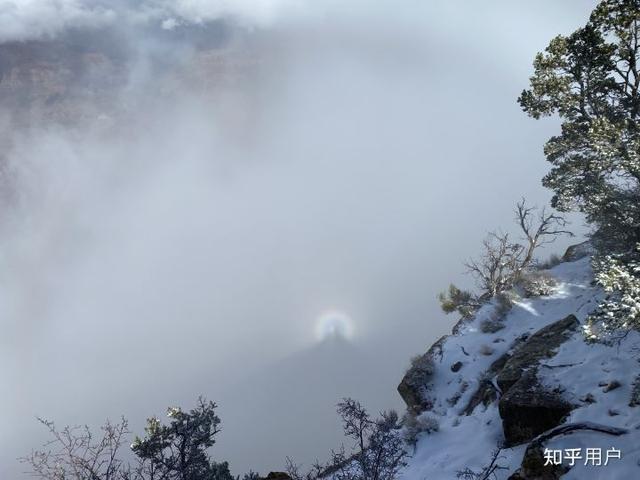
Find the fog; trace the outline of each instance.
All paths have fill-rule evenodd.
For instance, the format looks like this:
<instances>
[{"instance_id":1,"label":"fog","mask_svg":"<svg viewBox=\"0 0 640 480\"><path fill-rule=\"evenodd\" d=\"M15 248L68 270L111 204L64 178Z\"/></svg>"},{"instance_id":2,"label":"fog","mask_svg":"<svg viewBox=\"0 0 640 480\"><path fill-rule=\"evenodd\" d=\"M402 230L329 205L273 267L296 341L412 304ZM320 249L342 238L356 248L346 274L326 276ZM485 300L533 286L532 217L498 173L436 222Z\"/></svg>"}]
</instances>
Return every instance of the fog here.
<instances>
[{"instance_id":1,"label":"fog","mask_svg":"<svg viewBox=\"0 0 640 480\"><path fill-rule=\"evenodd\" d=\"M471 287L461 262L476 254L487 230L512 228L513 206L522 196L542 206L550 196L539 184L547 169L541 145L558 127L553 120L534 122L521 112L515 100L527 82L533 57L557 33L568 33L585 22L594 1L552 2L390 2L222 2L188 1L108 2L31 0L18 4L0 1L2 140L0 240L0 377L4 386L0 402L0 478L17 479L25 468L14 460L47 440L35 418L36 414L63 424L99 425L107 418L129 417L133 431L141 434L144 420L171 405L192 406L199 394L218 402L223 430L211 454L231 462L232 471L281 469L287 455L307 464L340 444L341 431L333 407L342 396L354 395L372 410L403 407L395 389L412 355L423 351L458 319L440 313L436 295L451 282ZM349 339L318 338L318 318L331 309L349 317ZM542 253L561 252L570 240L561 240ZM581 234L580 219L572 227Z\"/></svg>"}]
</instances>

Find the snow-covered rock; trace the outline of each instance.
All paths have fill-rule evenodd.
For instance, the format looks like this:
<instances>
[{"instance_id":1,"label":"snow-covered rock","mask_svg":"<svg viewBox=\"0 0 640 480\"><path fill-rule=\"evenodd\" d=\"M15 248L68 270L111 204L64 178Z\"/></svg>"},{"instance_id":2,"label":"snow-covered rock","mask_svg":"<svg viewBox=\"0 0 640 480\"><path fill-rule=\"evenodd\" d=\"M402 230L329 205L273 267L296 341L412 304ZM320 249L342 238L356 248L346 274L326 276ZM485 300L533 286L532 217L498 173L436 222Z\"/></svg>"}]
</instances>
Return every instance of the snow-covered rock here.
<instances>
[{"instance_id":1,"label":"snow-covered rock","mask_svg":"<svg viewBox=\"0 0 640 480\"><path fill-rule=\"evenodd\" d=\"M430 367L421 384L412 378L413 393L421 395L410 407L438 420L439 430L421 436L402 476L403 480L482 478L491 469L495 479L539 478L587 479L640 478L640 413L638 387L640 335L634 330L612 345L586 342L580 327L602 299L604 293L594 284L589 256L570 255L575 261L562 263L547 272L558 281L550 295L519 300L502 320L504 328L495 331L481 328L484 321L495 320L498 305L494 301L484 305L471 320L458 325L454 334L439 341L436 347L429 350ZM526 381L531 405L540 401L541 395L552 392L555 400L567 408L553 421L533 430L523 443L506 448L505 425L500 415L513 387ZM530 436L552 427L554 422L560 423L563 430L532 440ZM535 425L537 412L531 409L528 420L530 425ZM554 453L557 466L545 465ZM525 452L525 463L529 470L521 468ZM529 339L529 353L524 354Z\"/></svg>"}]
</instances>

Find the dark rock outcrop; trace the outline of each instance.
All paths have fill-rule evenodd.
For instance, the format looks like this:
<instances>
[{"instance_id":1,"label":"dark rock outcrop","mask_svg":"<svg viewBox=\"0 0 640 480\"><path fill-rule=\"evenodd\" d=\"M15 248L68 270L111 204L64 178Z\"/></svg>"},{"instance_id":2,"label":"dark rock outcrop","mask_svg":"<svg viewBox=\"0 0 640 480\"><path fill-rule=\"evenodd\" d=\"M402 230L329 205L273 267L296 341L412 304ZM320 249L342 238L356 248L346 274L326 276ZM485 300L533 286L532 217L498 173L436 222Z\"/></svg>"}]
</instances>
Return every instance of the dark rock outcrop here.
<instances>
[{"instance_id":1,"label":"dark rock outcrop","mask_svg":"<svg viewBox=\"0 0 640 480\"><path fill-rule=\"evenodd\" d=\"M448 336L443 336L436 342L431 347L425 354L412 360L412 364L404 376L397 388L409 411L416 415L431 409L433 405L433 401L429 395L430 381L435 371L434 362L434 356L442 354L442 345Z\"/></svg>"},{"instance_id":2,"label":"dark rock outcrop","mask_svg":"<svg viewBox=\"0 0 640 480\"><path fill-rule=\"evenodd\" d=\"M513 474L507 480L557 480L569 470L568 467L560 465L545 465L544 452L544 448L541 444L533 443L527 447L523 457L521 467Z\"/></svg>"},{"instance_id":3,"label":"dark rock outcrop","mask_svg":"<svg viewBox=\"0 0 640 480\"><path fill-rule=\"evenodd\" d=\"M477 381L476 388L460 411L460 415L471 415L479 405L485 406L498 401L498 410L503 423L504 443L507 447L529 442L541 434L559 426L567 415L576 407L562 396L562 386L552 389L542 384L538 377L538 371L541 361L554 357L559 347L575 334L580 324L575 315L571 315L546 326L532 334L523 334L514 341L510 350L495 360ZM433 391L433 378L436 373L435 363L442 354L442 347L448 336L440 338L424 355L416 358L398 386L398 390L411 414L418 415L433 408L437 393ZM523 472L530 472L530 476L512 478L536 478L547 479L558 478L559 472L552 472L547 468L540 477L535 473L539 452L531 450ZM456 405L469 385L468 381L462 381L463 388L455 395L447 400L450 406ZM463 364L458 361L449 366L452 373L459 374Z\"/></svg>"},{"instance_id":4,"label":"dark rock outcrop","mask_svg":"<svg viewBox=\"0 0 640 480\"><path fill-rule=\"evenodd\" d=\"M499 402L499 412L503 422L503 429L506 446L512 446L529 441L538 435L560 424L565 417L570 413L574 406L562 398L559 393L548 390L539 383L535 370L528 370L523 374L522 378L503 395Z\"/></svg>"},{"instance_id":5,"label":"dark rock outcrop","mask_svg":"<svg viewBox=\"0 0 640 480\"><path fill-rule=\"evenodd\" d=\"M558 347L568 339L577 329L579 322L574 315L570 315L561 320L544 327L529 337L527 341L517 346L512 355L506 363L504 367L497 377L497 383L502 392L508 391L522 376L524 372L528 369L537 367L540 360L553 357Z\"/></svg>"},{"instance_id":6,"label":"dark rock outcrop","mask_svg":"<svg viewBox=\"0 0 640 480\"><path fill-rule=\"evenodd\" d=\"M499 402L499 412L502 419L505 443L510 446L529 441L538 435L558 425L575 406L563 399L559 392L551 391L539 383L537 376L537 370L540 361L554 356L558 347L572 335L580 324L574 315L569 316L545 327L532 335L524 342L516 347L497 377L497 383L503 394Z\"/></svg>"},{"instance_id":7,"label":"dark rock outcrop","mask_svg":"<svg viewBox=\"0 0 640 480\"><path fill-rule=\"evenodd\" d=\"M286 473L282 472L271 472L263 479L266 480L292 480L290 476Z\"/></svg>"},{"instance_id":8,"label":"dark rock outcrop","mask_svg":"<svg viewBox=\"0 0 640 480\"><path fill-rule=\"evenodd\" d=\"M471 415L477 406L481 404L487 406L498 398L500 392L497 389L492 380L504 366L511 356L510 352L507 352L492 363L489 368L480 379L476 390L465 407L462 412L465 415Z\"/></svg>"},{"instance_id":9,"label":"dark rock outcrop","mask_svg":"<svg viewBox=\"0 0 640 480\"><path fill-rule=\"evenodd\" d=\"M590 255L593 253L593 247L589 241L586 241L579 244L569 246L565 252L562 258L562 262L573 262Z\"/></svg>"}]
</instances>

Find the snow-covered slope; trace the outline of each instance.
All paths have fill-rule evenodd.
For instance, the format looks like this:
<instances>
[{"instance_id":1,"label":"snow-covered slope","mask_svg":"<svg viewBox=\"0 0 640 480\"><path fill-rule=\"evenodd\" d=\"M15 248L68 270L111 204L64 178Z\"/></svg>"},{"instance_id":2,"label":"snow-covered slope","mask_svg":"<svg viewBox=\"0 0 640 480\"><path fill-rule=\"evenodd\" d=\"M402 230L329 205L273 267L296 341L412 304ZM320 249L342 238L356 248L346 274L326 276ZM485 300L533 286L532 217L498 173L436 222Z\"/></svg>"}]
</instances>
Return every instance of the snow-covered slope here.
<instances>
[{"instance_id":1,"label":"snow-covered slope","mask_svg":"<svg viewBox=\"0 0 640 480\"><path fill-rule=\"evenodd\" d=\"M439 431L421 435L401 479L410 480L470 478L459 475L463 471L480 473L492 462L492 455L505 440L498 399L485 405L481 402L468 416L464 411L492 364L511 349L517 339L573 314L582 323L604 295L594 284L589 257L563 263L548 271L559 282L550 296L518 300L504 319L504 328L493 333L482 333L481 323L495 316L496 302L484 306L470 322L462 326L456 334L447 338L433 357L435 367L428 386L433 406L422 414L439 420ZM545 449L562 450L564 467L569 465L564 449L581 449L581 457L562 479L591 479L640 478L640 407L629 407L635 377L640 370L638 359L640 336L637 332L630 333L617 345L587 344L579 327L557 350L556 354L539 362L537 376L540 383L576 407L563 422L568 423L587 421L627 429L627 434L615 436L584 430L558 436L544 444ZM528 443L500 450L494 465L498 466L488 478L507 479L520 467ZM597 459L585 463L588 448L601 449L603 466L592 465ZM612 448L621 452L621 459L611 458L605 467L606 451ZM495 377L488 379L495 384Z\"/></svg>"}]
</instances>

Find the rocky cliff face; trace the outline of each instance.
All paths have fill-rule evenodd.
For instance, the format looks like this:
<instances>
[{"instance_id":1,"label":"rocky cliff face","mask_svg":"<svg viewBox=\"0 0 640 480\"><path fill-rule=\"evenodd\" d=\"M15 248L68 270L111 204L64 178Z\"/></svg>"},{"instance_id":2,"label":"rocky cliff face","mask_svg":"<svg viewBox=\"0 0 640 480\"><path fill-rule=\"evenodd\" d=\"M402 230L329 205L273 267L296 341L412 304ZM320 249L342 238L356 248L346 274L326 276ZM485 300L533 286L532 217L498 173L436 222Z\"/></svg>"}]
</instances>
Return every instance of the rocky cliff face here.
<instances>
[{"instance_id":1,"label":"rocky cliff face","mask_svg":"<svg viewBox=\"0 0 640 480\"><path fill-rule=\"evenodd\" d=\"M49 39L2 43L0 47L0 100L3 116L9 115L19 128L27 128L36 121L50 125L77 126L103 118L117 122L142 106L135 103L145 97L166 99L186 91L196 93L202 97L212 96L224 89L232 88L253 75L259 63L257 55L249 49L231 48L228 43L231 34L223 25L218 28L185 28L180 32L147 32L144 44L116 29L93 31L69 31ZM203 38L193 38L196 33Z\"/></svg>"},{"instance_id":2,"label":"rocky cliff face","mask_svg":"<svg viewBox=\"0 0 640 480\"><path fill-rule=\"evenodd\" d=\"M561 264L547 272L558 281L551 295L518 299L509 312L500 316L498 305L491 303L483 306L475 317L458 325L451 336L442 338L414 363L398 387L411 415L430 417L440 423L439 431L420 435L414 454L404 474L404 479L443 478L551 479L556 478L622 478L625 474L636 478L640 473L640 431L640 419L634 398L640 366L636 360L640 336L634 331L615 345L588 344L581 332L581 324L604 295L593 283L588 247L571 248ZM545 449L557 450L580 449L581 459L572 461L565 459L554 465L546 465ZM602 465L593 465L591 461L585 462L588 449L602 448ZM612 458L605 467L606 448L621 452L621 458Z\"/></svg>"}]
</instances>

